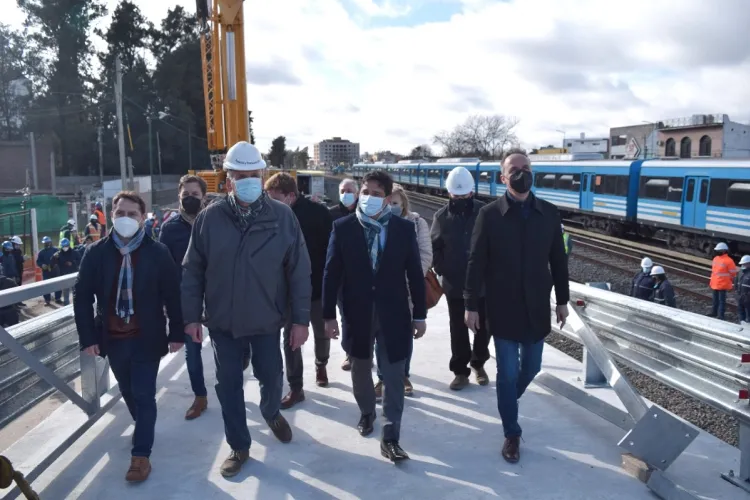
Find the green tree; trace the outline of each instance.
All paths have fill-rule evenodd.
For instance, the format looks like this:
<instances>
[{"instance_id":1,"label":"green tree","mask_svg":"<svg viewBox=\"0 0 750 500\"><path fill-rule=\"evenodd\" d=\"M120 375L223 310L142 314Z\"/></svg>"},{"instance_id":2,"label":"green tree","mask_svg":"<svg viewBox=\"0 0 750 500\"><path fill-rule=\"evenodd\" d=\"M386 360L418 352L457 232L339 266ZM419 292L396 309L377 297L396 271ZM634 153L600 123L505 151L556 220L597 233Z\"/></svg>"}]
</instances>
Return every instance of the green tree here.
<instances>
[{"instance_id":1,"label":"green tree","mask_svg":"<svg viewBox=\"0 0 750 500\"><path fill-rule=\"evenodd\" d=\"M255 138L253 129L253 125L254 119L252 116L252 111L248 111L248 115L249 135L249 143L255 145Z\"/></svg>"},{"instance_id":2,"label":"green tree","mask_svg":"<svg viewBox=\"0 0 750 500\"><path fill-rule=\"evenodd\" d=\"M433 156L433 152L430 146L426 144L421 145L417 146L411 150L409 157L411 159L428 159Z\"/></svg>"},{"instance_id":3,"label":"green tree","mask_svg":"<svg viewBox=\"0 0 750 500\"><path fill-rule=\"evenodd\" d=\"M92 24L107 12L102 0L17 0L18 5L26 15L25 25L27 29L26 42L30 51L40 59L34 75L40 91L28 116L32 130L44 132L49 131L57 138L61 155L62 174L76 174L88 173L96 159L96 131L94 123L98 114L93 98L93 85L95 81L91 72L92 45L89 37Z\"/></svg>"},{"instance_id":4,"label":"green tree","mask_svg":"<svg viewBox=\"0 0 750 500\"><path fill-rule=\"evenodd\" d=\"M284 136L279 136L272 141L271 148L268 155L271 166L280 167L284 166L284 162L286 154L286 140Z\"/></svg>"},{"instance_id":5,"label":"green tree","mask_svg":"<svg viewBox=\"0 0 750 500\"><path fill-rule=\"evenodd\" d=\"M27 77L24 65L26 54L25 44L22 35L8 26L0 23L0 140L17 140L23 137L25 115L31 99L31 84Z\"/></svg>"}]
</instances>

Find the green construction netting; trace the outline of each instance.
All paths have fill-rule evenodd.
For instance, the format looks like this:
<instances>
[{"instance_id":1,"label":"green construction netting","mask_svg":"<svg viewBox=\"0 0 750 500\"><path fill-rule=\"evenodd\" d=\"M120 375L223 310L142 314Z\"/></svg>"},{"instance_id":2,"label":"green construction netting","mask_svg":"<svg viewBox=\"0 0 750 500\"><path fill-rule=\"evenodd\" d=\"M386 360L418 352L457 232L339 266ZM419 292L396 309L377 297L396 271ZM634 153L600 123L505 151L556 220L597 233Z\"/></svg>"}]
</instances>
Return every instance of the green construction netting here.
<instances>
[{"instance_id":1,"label":"green construction netting","mask_svg":"<svg viewBox=\"0 0 750 500\"><path fill-rule=\"evenodd\" d=\"M37 213L37 225L38 233L57 233L62 225L69 219L67 202L56 197L48 195L30 196L30 202L26 208L35 208ZM0 235L5 238L15 235L29 235L31 231L31 223L28 211L22 210L23 197L12 197L10 198L0 198Z\"/></svg>"}]
</instances>

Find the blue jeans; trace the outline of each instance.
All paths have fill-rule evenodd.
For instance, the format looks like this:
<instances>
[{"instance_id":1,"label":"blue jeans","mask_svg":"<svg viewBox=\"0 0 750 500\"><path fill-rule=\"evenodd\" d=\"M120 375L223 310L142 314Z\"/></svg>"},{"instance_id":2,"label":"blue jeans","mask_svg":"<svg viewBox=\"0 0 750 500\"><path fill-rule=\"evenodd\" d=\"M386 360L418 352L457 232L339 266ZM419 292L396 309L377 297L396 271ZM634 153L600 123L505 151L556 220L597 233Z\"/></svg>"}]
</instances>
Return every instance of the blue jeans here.
<instances>
[{"instance_id":1,"label":"blue jeans","mask_svg":"<svg viewBox=\"0 0 750 500\"><path fill-rule=\"evenodd\" d=\"M498 410L502 420L505 438L518 437L523 433L518 421L518 401L541 368L544 340L534 343L521 343L494 337L497 369L496 389Z\"/></svg>"},{"instance_id":2,"label":"blue jeans","mask_svg":"<svg viewBox=\"0 0 750 500\"><path fill-rule=\"evenodd\" d=\"M247 423L247 412L244 394L243 360L249 344L254 375L258 379L261 393L260 412L267 422L274 420L280 413L283 384L283 363L280 342L280 332L238 338L234 338L231 333L219 330L211 330L210 336L214 351L217 383L215 388L222 410L226 439L232 450L241 451L250 450L251 439Z\"/></svg>"},{"instance_id":3,"label":"blue jeans","mask_svg":"<svg viewBox=\"0 0 750 500\"><path fill-rule=\"evenodd\" d=\"M56 277L57 273L50 271L42 271L43 280L47 280ZM51 294L46 294L43 296L46 303L49 304L51 300ZM61 291L55 291L55 300L58 301L61 299Z\"/></svg>"},{"instance_id":4,"label":"blue jeans","mask_svg":"<svg viewBox=\"0 0 750 500\"><path fill-rule=\"evenodd\" d=\"M719 319L723 320L725 316L726 302L727 290L713 290L713 299L712 312L711 316L716 317Z\"/></svg>"},{"instance_id":5,"label":"blue jeans","mask_svg":"<svg viewBox=\"0 0 750 500\"><path fill-rule=\"evenodd\" d=\"M201 353L203 344L194 342L190 336L185 335L185 353L187 369L192 389L196 397L207 397L207 392L204 379L204 373Z\"/></svg>"},{"instance_id":6,"label":"blue jeans","mask_svg":"<svg viewBox=\"0 0 750 500\"><path fill-rule=\"evenodd\" d=\"M107 347L107 356L113 373L118 383L121 394L135 423L132 452L132 456L146 457L150 456L154 440L154 432L157 414L156 395L156 381L160 362L160 358L152 359L144 354L136 337L131 339L111 340Z\"/></svg>"},{"instance_id":7,"label":"blue jeans","mask_svg":"<svg viewBox=\"0 0 750 500\"><path fill-rule=\"evenodd\" d=\"M407 356L405 360L405 377L408 379L410 375L410 365L413 352L413 337L410 341ZM383 381L381 361L379 354L378 344L376 339L374 349L377 368L377 377L379 381Z\"/></svg>"}]
</instances>

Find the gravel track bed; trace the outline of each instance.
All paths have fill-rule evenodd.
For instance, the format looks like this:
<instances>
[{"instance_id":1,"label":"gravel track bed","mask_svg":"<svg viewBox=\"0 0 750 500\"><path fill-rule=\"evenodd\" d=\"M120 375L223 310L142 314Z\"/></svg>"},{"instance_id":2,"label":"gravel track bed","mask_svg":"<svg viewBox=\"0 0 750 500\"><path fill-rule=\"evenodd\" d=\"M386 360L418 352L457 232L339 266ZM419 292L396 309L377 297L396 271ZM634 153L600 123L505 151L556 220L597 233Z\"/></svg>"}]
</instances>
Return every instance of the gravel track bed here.
<instances>
[{"instance_id":1,"label":"gravel track bed","mask_svg":"<svg viewBox=\"0 0 750 500\"><path fill-rule=\"evenodd\" d=\"M618 367L631 383L645 398L677 415L703 430L734 446L738 446L738 425L735 419L699 401L638 372L617 363ZM610 282L613 292L629 294L632 279L638 270L635 266L630 274L600 265L576 256L575 246L569 260L569 269L570 279L577 282ZM546 339L547 343L577 360L582 361L583 349L581 345L558 334L552 333ZM709 311L710 305L707 301L690 295L681 296L677 290L677 308L695 313L704 314ZM413 203L415 209L430 223L435 210ZM727 311L727 321L736 321L735 314Z\"/></svg>"},{"instance_id":2,"label":"gravel track bed","mask_svg":"<svg viewBox=\"0 0 750 500\"><path fill-rule=\"evenodd\" d=\"M738 427L735 419L699 401L638 372L617 363L619 367L632 384L644 397L690 422L705 431L734 446L738 446ZM611 269L606 269L606 280L602 276L602 269L591 262L576 258L575 247L569 261L570 280L581 282L598 282L605 281L611 283L612 291L629 294L632 277ZM581 362L583 349L581 345L561 335L553 333L546 339L547 343ZM700 313L706 313L706 302L691 296L681 297L677 296L677 305L679 309ZM726 317L731 321L735 319L729 312ZM638 271L634 268L633 275Z\"/></svg>"}]
</instances>

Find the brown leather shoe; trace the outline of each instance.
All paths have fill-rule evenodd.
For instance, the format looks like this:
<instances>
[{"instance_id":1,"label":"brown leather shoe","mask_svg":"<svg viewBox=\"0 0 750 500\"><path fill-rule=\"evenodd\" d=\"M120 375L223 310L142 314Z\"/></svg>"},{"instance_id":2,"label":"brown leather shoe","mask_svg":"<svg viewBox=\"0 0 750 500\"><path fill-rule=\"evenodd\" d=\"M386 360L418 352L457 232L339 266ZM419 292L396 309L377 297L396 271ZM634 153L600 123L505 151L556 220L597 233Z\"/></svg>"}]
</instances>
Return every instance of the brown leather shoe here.
<instances>
[{"instance_id":1,"label":"brown leather shoe","mask_svg":"<svg viewBox=\"0 0 750 500\"><path fill-rule=\"evenodd\" d=\"M221 475L226 478L233 477L239 473L243 465L249 458L249 450L240 451L232 450L229 456L222 464L220 470Z\"/></svg>"},{"instance_id":2,"label":"brown leather shoe","mask_svg":"<svg viewBox=\"0 0 750 500\"><path fill-rule=\"evenodd\" d=\"M304 390L300 389L301 390L291 390L282 398L281 403L281 409L288 409L301 402L305 400Z\"/></svg>"},{"instance_id":3,"label":"brown leather shoe","mask_svg":"<svg viewBox=\"0 0 750 500\"><path fill-rule=\"evenodd\" d=\"M187 420L192 420L199 417L207 408L207 397L196 396L193 403L186 413L185 418Z\"/></svg>"},{"instance_id":4,"label":"brown leather shoe","mask_svg":"<svg viewBox=\"0 0 750 500\"><path fill-rule=\"evenodd\" d=\"M272 431L279 441L283 443L289 443L292 439L292 431L290 426L284 417L280 414L273 420L267 422Z\"/></svg>"},{"instance_id":5,"label":"brown leather shoe","mask_svg":"<svg viewBox=\"0 0 750 500\"><path fill-rule=\"evenodd\" d=\"M320 387L325 387L329 384L327 373L326 366L316 366L316 384Z\"/></svg>"},{"instance_id":6,"label":"brown leather shoe","mask_svg":"<svg viewBox=\"0 0 750 500\"><path fill-rule=\"evenodd\" d=\"M470 381L468 376L464 375L456 375L453 381L450 383L449 388L456 391L460 390L464 388L469 385Z\"/></svg>"},{"instance_id":7,"label":"brown leather shoe","mask_svg":"<svg viewBox=\"0 0 750 500\"><path fill-rule=\"evenodd\" d=\"M474 372L477 384L481 386L485 386L489 384L489 377L487 373L483 367L473 368L472 369Z\"/></svg>"},{"instance_id":8,"label":"brown leather shoe","mask_svg":"<svg viewBox=\"0 0 750 500\"><path fill-rule=\"evenodd\" d=\"M505 460L510 463L517 463L520 458L520 437L517 436L515 437L506 438L502 450L502 455Z\"/></svg>"},{"instance_id":9,"label":"brown leather shoe","mask_svg":"<svg viewBox=\"0 0 750 500\"><path fill-rule=\"evenodd\" d=\"M404 377L404 386L405 396L409 397L413 396L413 386L410 381L408 377Z\"/></svg>"},{"instance_id":10,"label":"brown leather shoe","mask_svg":"<svg viewBox=\"0 0 750 500\"><path fill-rule=\"evenodd\" d=\"M143 482L148 478L151 471L150 459L146 457L134 456L131 459L131 463L125 478L127 482Z\"/></svg>"},{"instance_id":11,"label":"brown leather shoe","mask_svg":"<svg viewBox=\"0 0 750 500\"><path fill-rule=\"evenodd\" d=\"M342 362L341 369L345 371L350 371L351 369L351 362L349 357L347 356L345 360Z\"/></svg>"}]
</instances>

